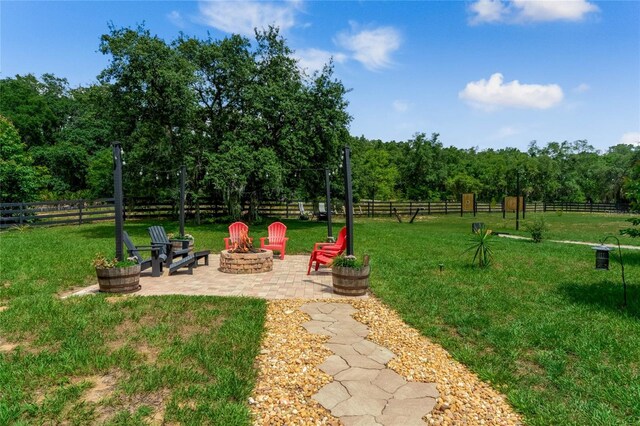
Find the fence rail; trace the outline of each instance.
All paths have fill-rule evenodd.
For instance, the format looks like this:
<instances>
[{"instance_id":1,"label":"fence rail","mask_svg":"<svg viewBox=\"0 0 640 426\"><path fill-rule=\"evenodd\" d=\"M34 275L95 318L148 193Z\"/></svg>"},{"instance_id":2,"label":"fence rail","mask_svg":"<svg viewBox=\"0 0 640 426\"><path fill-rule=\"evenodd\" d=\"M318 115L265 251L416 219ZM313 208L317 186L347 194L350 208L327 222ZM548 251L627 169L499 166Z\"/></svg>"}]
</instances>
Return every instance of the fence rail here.
<instances>
[{"instance_id":1,"label":"fence rail","mask_svg":"<svg viewBox=\"0 0 640 426\"><path fill-rule=\"evenodd\" d=\"M45 226L83 223L106 220L114 220L115 216L114 200L110 198L91 200L59 200L43 202L15 203L0 203L0 230L16 226ZM419 208L419 215L450 214L461 214L461 202L393 201L364 200L354 204L353 211L357 217L378 217L399 215L412 217ZM554 211L590 213L612 213L619 214L630 213L629 203L578 203L558 202L552 203L530 202L526 204L526 212L531 213ZM140 199L125 199L125 219L139 219L165 217L178 217L178 202L158 202ZM297 218L300 214L298 201L263 201L257 212L263 216L286 218ZM218 217L228 215L225 206L215 202L205 202L199 205L199 213L201 217ZM475 211L483 213L503 213L502 204L477 202ZM185 208L186 215L192 217L196 215L196 207L188 204ZM304 201L303 205L305 212L314 213L314 204ZM343 208L333 213L341 216L345 213Z\"/></svg>"}]
</instances>

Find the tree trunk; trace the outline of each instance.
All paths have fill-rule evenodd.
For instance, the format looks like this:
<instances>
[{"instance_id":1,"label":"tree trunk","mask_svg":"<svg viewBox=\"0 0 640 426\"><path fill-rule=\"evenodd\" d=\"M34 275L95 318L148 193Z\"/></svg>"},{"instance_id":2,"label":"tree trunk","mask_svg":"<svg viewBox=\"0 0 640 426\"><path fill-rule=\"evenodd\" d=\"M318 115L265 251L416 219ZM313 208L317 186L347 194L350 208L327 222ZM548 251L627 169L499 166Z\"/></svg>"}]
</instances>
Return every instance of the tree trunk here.
<instances>
[{"instance_id":1,"label":"tree trunk","mask_svg":"<svg viewBox=\"0 0 640 426\"><path fill-rule=\"evenodd\" d=\"M200 208L200 203L199 198L197 195L194 200L195 206L195 220L197 225L200 225L201 223Z\"/></svg>"},{"instance_id":2,"label":"tree trunk","mask_svg":"<svg viewBox=\"0 0 640 426\"><path fill-rule=\"evenodd\" d=\"M258 208L259 202L256 191L252 191L250 196L249 213L249 217L248 219L250 223L257 221L258 217Z\"/></svg>"}]
</instances>

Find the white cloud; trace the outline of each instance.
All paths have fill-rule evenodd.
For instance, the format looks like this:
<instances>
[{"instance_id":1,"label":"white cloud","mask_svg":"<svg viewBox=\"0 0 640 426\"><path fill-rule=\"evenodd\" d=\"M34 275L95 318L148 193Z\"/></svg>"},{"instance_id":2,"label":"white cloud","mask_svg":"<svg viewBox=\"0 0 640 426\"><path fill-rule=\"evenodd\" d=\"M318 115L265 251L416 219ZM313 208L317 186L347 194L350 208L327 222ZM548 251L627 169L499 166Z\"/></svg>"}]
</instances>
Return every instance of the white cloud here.
<instances>
[{"instance_id":1,"label":"white cloud","mask_svg":"<svg viewBox=\"0 0 640 426\"><path fill-rule=\"evenodd\" d=\"M313 74L314 71L320 71L333 57L334 63L344 63L347 59L346 55L342 53L334 53L319 49L310 48L306 49L302 49L296 50L295 55L294 55L298 61L299 68Z\"/></svg>"},{"instance_id":2,"label":"white cloud","mask_svg":"<svg viewBox=\"0 0 640 426\"><path fill-rule=\"evenodd\" d=\"M513 0L513 4L518 11L519 17L526 21L552 21L556 20L579 21L583 19L587 14L598 11L598 7L586 0Z\"/></svg>"},{"instance_id":3,"label":"white cloud","mask_svg":"<svg viewBox=\"0 0 640 426\"><path fill-rule=\"evenodd\" d=\"M392 107L396 112L403 113L409 110L409 105L406 101L400 100L394 100L392 103Z\"/></svg>"},{"instance_id":4,"label":"white cloud","mask_svg":"<svg viewBox=\"0 0 640 426\"><path fill-rule=\"evenodd\" d=\"M589 85L585 83L582 83L573 89L573 92L578 93L584 93L590 90L590 86Z\"/></svg>"},{"instance_id":5,"label":"white cloud","mask_svg":"<svg viewBox=\"0 0 640 426\"><path fill-rule=\"evenodd\" d=\"M180 28L184 28L184 20L180 13L179 12L174 10L168 14L167 15L168 20L174 25Z\"/></svg>"},{"instance_id":6,"label":"white cloud","mask_svg":"<svg viewBox=\"0 0 640 426\"><path fill-rule=\"evenodd\" d=\"M392 27L381 27L369 29L358 30L357 24L351 22L351 31L339 33L334 41L343 48L353 52L353 57L364 65L367 69L375 71L388 67L392 64L391 54L399 48L401 43L401 37L398 31Z\"/></svg>"},{"instance_id":7,"label":"white cloud","mask_svg":"<svg viewBox=\"0 0 640 426\"><path fill-rule=\"evenodd\" d=\"M598 7L587 0L477 0L468 7L472 15L469 20L471 24L504 22L509 23L538 22L563 20L568 21L581 21L589 14L599 11Z\"/></svg>"},{"instance_id":8,"label":"white cloud","mask_svg":"<svg viewBox=\"0 0 640 426\"><path fill-rule=\"evenodd\" d=\"M470 20L472 24L496 22L500 22L507 11L506 5L500 0L479 0L470 5L469 9L476 14Z\"/></svg>"},{"instance_id":9,"label":"white cloud","mask_svg":"<svg viewBox=\"0 0 640 426\"><path fill-rule=\"evenodd\" d=\"M620 144L625 144L640 145L640 132L628 132L624 134L623 134L619 141Z\"/></svg>"},{"instance_id":10,"label":"white cloud","mask_svg":"<svg viewBox=\"0 0 640 426\"><path fill-rule=\"evenodd\" d=\"M279 27L282 33L295 25L295 18L300 2L296 1L287 1L279 3L275 3L252 1L219 1L207 2L201 1L199 7L202 20L207 24L219 30L229 33L236 33L251 37L254 33L254 28L263 29L271 25Z\"/></svg>"},{"instance_id":11,"label":"white cloud","mask_svg":"<svg viewBox=\"0 0 640 426\"><path fill-rule=\"evenodd\" d=\"M512 81L505 84L502 73L495 73L487 80L483 79L475 82L470 82L466 85L465 89L459 92L459 98L464 99L472 105L484 109L490 110L499 107L510 107L523 108L546 109L554 106L561 102L564 96L561 87L555 84L542 85L538 84L522 84L517 80Z\"/></svg>"}]
</instances>

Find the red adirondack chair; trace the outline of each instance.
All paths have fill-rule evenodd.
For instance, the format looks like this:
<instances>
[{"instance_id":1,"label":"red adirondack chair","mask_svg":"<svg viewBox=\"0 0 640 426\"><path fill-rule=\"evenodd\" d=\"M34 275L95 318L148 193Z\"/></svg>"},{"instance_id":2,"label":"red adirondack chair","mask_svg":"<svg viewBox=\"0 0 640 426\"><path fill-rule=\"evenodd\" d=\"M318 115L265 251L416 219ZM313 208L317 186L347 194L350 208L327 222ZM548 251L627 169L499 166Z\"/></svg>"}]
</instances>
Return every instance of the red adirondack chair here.
<instances>
[{"instance_id":1,"label":"red adirondack chair","mask_svg":"<svg viewBox=\"0 0 640 426\"><path fill-rule=\"evenodd\" d=\"M248 226L241 222L235 222L228 227L230 236L224 238L225 246L225 251L233 248L234 243L239 243L241 237L243 233L248 233Z\"/></svg>"},{"instance_id":2,"label":"red adirondack chair","mask_svg":"<svg viewBox=\"0 0 640 426\"><path fill-rule=\"evenodd\" d=\"M313 250L334 251L340 250L340 248L344 246L346 238L346 231L348 230L344 226L340 231L337 239L335 243L319 242L315 243Z\"/></svg>"},{"instance_id":3,"label":"red adirondack chair","mask_svg":"<svg viewBox=\"0 0 640 426\"><path fill-rule=\"evenodd\" d=\"M343 253L346 248L346 227L340 231L339 237L335 244L317 243L316 244L312 253L309 261L307 275L309 275L314 262L315 262L315 272L319 269L320 264L328 264L336 257Z\"/></svg>"},{"instance_id":4,"label":"red adirondack chair","mask_svg":"<svg viewBox=\"0 0 640 426\"><path fill-rule=\"evenodd\" d=\"M285 237L287 227L283 223L279 222L275 222L268 226L268 237L260 237L260 249L267 249L277 251L279 251L280 255L280 259L283 260L285 256L286 244L289 238ZM268 240L268 244L265 244L265 240L269 239Z\"/></svg>"}]
</instances>

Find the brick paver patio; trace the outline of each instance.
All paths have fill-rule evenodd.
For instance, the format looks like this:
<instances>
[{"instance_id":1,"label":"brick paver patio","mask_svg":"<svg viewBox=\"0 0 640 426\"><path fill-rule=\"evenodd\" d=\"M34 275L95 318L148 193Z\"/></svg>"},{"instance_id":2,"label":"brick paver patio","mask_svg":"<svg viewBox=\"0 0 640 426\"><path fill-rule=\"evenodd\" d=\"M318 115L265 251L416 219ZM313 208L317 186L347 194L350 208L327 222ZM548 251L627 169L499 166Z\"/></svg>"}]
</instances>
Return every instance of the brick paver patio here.
<instances>
[{"instance_id":1,"label":"brick paver patio","mask_svg":"<svg viewBox=\"0 0 640 426\"><path fill-rule=\"evenodd\" d=\"M312 271L311 275L306 275L309 255L287 255L283 261L276 257L273 263L273 270L269 272L256 274L227 274L219 271L219 253L211 253L209 266L201 266L194 268L192 276L185 269L168 276L166 270L162 277L153 278L149 276L150 272L143 272L140 280L141 290L134 295L168 295L172 294L185 295L249 296L270 299L310 299L339 298L344 297L333 293L331 271L327 268L321 268L318 272ZM97 284L74 293L76 295L96 293L98 289Z\"/></svg>"}]
</instances>

